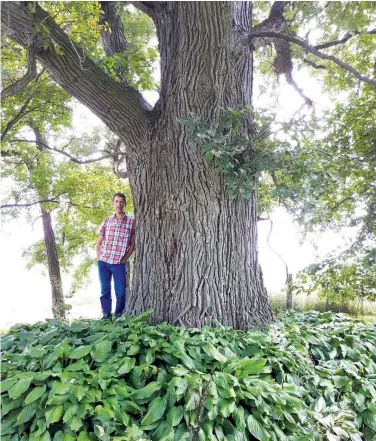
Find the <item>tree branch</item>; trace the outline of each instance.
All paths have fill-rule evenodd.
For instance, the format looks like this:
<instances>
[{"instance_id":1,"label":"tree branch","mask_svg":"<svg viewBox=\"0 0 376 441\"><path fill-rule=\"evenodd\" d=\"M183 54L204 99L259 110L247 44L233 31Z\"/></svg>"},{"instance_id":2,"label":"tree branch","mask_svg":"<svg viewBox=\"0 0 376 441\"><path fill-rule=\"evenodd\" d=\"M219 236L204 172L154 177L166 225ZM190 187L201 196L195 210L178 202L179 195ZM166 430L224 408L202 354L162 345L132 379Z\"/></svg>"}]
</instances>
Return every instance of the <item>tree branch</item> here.
<instances>
[{"instance_id":1,"label":"tree branch","mask_svg":"<svg viewBox=\"0 0 376 441\"><path fill-rule=\"evenodd\" d=\"M312 106L313 103L311 99L306 96L293 78L293 64L291 50L289 42L276 38L256 38L252 43L254 48L254 41L256 41L256 46L259 47L268 44L273 43L276 52L276 56L273 63L275 73L278 75L285 75L287 82L292 85L307 105ZM273 4L267 19L255 26L254 31L249 35L259 34L265 32L277 32L282 34L286 31L287 25L284 15L284 10L286 6L286 2L280 1L275 1Z\"/></svg>"},{"instance_id":2,"label":"tree branch","mask_svg":"<svg viewBox=\"0 0 376 441\"><path fill-rule=\"evenodd\" d=\"M268 218L268 219L270 223L270 229L267 238L267 243L270 249L283 263L285 267L286 275L286 284L287 284L289 276L289 270L287 262L284 259L279 253L274 250L270 243L270 237L272 233L273 229L273 223L272 219Z\"/></svg>"},{"instance_id":3,"label":"tree branch","mask_svg":"<svg viewBox=\"0 0 376 441\"><path fill-rule=\"evenodd\" d=\"M30 39L41 37L41 35L35 35L35 28L47 29L51 43L46 50L41 44L37 47L36 58L47 70L54 80L91 110L115 133L133 145L137 145L144 140L147 133L148 123L148 112L149 106L139 92L130 87L125 87L114 80L88 58L80 56L83 52L40 6L36 4L34 13L28 8L29 2L13 2L9 1L2 4L1 18L3 27L8 31L9 37L27 49ZM59 45L59 55L55 49L55 45Z\"/></svg>"},{"instance_id":4,"label":"tree branch","mask_svg":"<svg viewBox=\"0 0 376 441\"><path fill-rule=\"evenodd\" d=\"M353 74L358 79L371 85L376 88L376 80L373 80L363 75L359 72L353 67L343 62L336 57L322 53L305 41L297 37L290 35L276 32L268 31L266 32L252 32L248 37L248 42L251 43L254 39L267 38L272 38L281 39L298 45L304 48L306 51L311 53L321 59L328 60L332 62L343 69Z\"/></svg>"},{"instance_id":5,"label":"tree branch","mask_svg":"<svg viewBox=\"0 0 376 441\"><path fill-rule=\"evenodd\" d=\"M1 137L1 141L3 141L8 132L24 115L27 107L33 98L29 97L22 106L18 113L10 120L2 131Z\"/></svg>"},{"instance_id":6,"label":"tree branch","mask_svg":"<svg viewBox=\"0 0 376 441\"><path fill-rule=\"evenodd\" d=\"M93 209L93 207L89 206L84 206L68 201L60 201L56 199L64 194L65 193L61 193L53 198L46 199L22 204L14 203L16 204L8 204L0 205L0 209L8 208L23 207L29 207L35 205L47 203L62 204L67 204L75 207L89 209Z\"/></svg>"},{"instance_id":7,"label":"tree branch","mask_svg":"<svg viewBox=\"0 0 376 441\"><path fill-rule=\"evenodd\" d=\"M321 64L317 64L314 62L310 60L305 58L304 60L303 58L303 62L308 65L314 68L314 69L321 70L327 69L327 67L326 66Z\"/></svg>"},{"instance_id":8,"label":"tree branch","mask_svg":"<svg viewBox=\"0 0 376 441\"><path fill-rule=\"evenodd\" d=\"M356 31L352 33L349 32L341 39L329 42L324 43L314 46L314 48L318 50L323 49L330 47L335 46L346 43L348 40L355 36L362 34L363 33L359 32ZM371 35L376 34L376 29L374 29L363 34L367 35Z\"/></svg>"},{"instance_id":9,"label":"tree branch","mask_svg":"<svg viewBox=\"0 0 376 441\"><path fill-rule=\"evenodd\" d=\"M9 97L15 95L23 89L35 78L37 74L35 54L35 48L32 44L27 50L27 64L28 68L26 73L23 78L18 80L9 86L3 89L1 94L3 100Z\"/></svg>"},{"instance_id":10,"label":"tree branch","mask_svg":"<svg viewBox=\"0 0 376 441\"><path fill-rule=\"evenodd\" d=\"M153 18L154 15L155 3L159 3L158 2L148 1L130 1L129 3L135 7L136 8Z\"/></svg>"},{"instance_id":11,"label":"tree branch","mask_svg":"<svg viewBox=\"0 0 376 441\"><path fill-rule=\"evenodd\" d=\"M82 165L100 161L105 159L112 158L115 156L123 156L126 154L124 153L118 152L102 156L102 157L94 159L82 160L76 158L63 150L52 147L51 147L45 143L39 140L38 143L39 144L44 148L50 151L51 151L64 155L70 159L73 162L77 164ZM35 143L35 140L30 140L24 139L20 138L22 139L14 139L11 141L12 143L19 142Z\"/></svg>"},{"instance_id":12,"label":"tree branch","mask_svg":"<svg viewBox=\"0 0 376 441\"><path fill-rule=\"evenodd\" d=\"M18 203L12 204L8 204L0 205L0 209L16 207L28 207L39 204L46 203L54 203L58 204L61 203L54 198L50 199L46 199L29 203L19 204Z\"/></svg>"}]
</instances>

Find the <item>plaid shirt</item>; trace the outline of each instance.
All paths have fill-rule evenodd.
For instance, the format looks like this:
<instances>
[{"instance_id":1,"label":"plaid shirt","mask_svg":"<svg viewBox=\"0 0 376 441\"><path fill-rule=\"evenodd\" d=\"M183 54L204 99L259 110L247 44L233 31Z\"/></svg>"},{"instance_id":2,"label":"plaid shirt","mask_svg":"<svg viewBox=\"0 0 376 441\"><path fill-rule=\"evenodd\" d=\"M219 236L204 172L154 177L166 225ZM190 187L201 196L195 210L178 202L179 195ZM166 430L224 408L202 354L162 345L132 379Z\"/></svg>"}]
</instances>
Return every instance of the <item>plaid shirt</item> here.
<instances>
[{"instance_id":1,"label":"plaid shirt","mask_svg":"<svg viewBox=\"0 0 376 441\"><path fill-rule=\"evenodd\" d=\"M99 260L112 264L119 264L121 259L126 253L130 245L131 237L134 233L135 229L135 220L129 217L125 213L121 220L118 220L115 214L103 220L98 233L104 237L104 241L100 249L100 256Z\"/></svg>"}]
</instances>

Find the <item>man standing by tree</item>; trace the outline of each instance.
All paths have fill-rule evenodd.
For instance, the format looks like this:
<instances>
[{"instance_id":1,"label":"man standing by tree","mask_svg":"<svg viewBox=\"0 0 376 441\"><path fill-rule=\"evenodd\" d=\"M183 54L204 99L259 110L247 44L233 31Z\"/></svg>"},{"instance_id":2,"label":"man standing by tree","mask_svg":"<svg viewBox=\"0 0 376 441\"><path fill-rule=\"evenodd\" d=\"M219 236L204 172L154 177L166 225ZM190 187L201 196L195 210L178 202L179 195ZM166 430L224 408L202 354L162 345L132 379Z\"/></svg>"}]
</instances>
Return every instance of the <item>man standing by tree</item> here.
<instances>
[{"instance_id":1,"label":"man standing by tree","mask_svg":"<svg viewBox=\"0 0 376 441\"><path fill-rule=\"evenodd\" d=\"M98 240L96 246L96 250L98 262L99 277L101 285L101 302L103 318L111 318L112 303L111 294L111 279L113 276L116 299L115 317L121 316L125 308L128 260L135 248L135 232L134 225L135 221L127 216L124 211L126 204L126 196L122 193L115 193L112 198L113 207L115 212L112 216L105 218L100 227Z\"/></svg>"}]
</instances>

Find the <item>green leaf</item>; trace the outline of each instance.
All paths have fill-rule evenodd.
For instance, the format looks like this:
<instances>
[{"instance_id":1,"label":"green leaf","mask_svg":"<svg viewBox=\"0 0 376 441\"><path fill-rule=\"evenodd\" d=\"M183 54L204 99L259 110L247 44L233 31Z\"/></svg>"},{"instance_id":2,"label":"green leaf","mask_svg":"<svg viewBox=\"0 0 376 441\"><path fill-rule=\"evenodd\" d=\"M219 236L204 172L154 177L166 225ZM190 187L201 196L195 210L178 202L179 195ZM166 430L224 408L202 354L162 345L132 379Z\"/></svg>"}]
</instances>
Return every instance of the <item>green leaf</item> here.
<instances>
[{"instance_id":1,"label":"green leaf","mask_svg":"<svg viewBox=\"0 0 376 441\"><path fill-rule=\"evenodd\" d=\"M375 414L368 410L366 410L362 415L362 417L364 421L365 424L375 432L376 432L376 414Z\"/></svg>"},{"instance_id":2,"label":"green leaf","mask_svg":"<svg viewBox=\"0 0 376 441\"><path fill-rule=\"evenodd\" d=\"M89 366L83 359L79 359L79 360L67 366L66 370L72 372L84 371Z\"/></svg>"},{"instance_id":3,"label":"green leaf","mask_svg":"<svg viewBox=\"0 0 376 441\"><path fill-rule=\"evenodd\" d=\"M153 400L152 401L149 406L148 411L145 416L141 422L141 425L145 426L153 423L161 418L165 412L167 404L167 402L166 398L158 397Z\"/></svg>"},{"instance_id":4,"label":"green leaf","mask_svg":"<svg viewBox=\"0 0 376 441\"><path fill-rule=\"evenodd\" d=\"M76 415L74 415L67 423L71 430L75 431L75 432L79 430L83 425L83 422L81 418Z\"/></svg>"},{"instance_id":5,"label":"green leaf","mask_svg":"<svg viewBox=\"0 0 376 441\"><path fill-rule=\"evenodd\" d=\"M17 376L14 376L10 378L5 380L0 383L0 387L1 393L8 391L17 381Z\"/></svg>"},{"instance_id":6,"label":"green leaf","mask_svg":"<svg viewBox=\"0 0 376 441\"><path fill-rule=\"evenodd\" d=\"M55 355L56 353L57 357L61 357L65 358L68 357L68 356L72 350L72 349L70 346L67 338L65 338L61 343L57 345L55 349Z\"/></svg>"},{"instance_id":7,"label":"green leaf","mask_svg":"<svg viewBox=\"0 0 376 441\"><path fill-rule=\"evenodd\" d=\"M42 386L40 387L35 387L26 397L24 402L26 403L24 404L29 404L35 401L41 397L46 391L46 386Z\"/></svg>"},{"instance_id":8,"label":"green leaf","mask_svg":"<svg viewBox=\"0 0 376 441\"><path fill-rule=\"evenodd\" d=\"M77 439L77 441L91 441L90 437L89 436L88 432L85 431L81 431L78 436Z\"/></svg>"},{"instance_id":9,"label":"green leaf","mask_svg":"<svg viewBox=\"0 0 376 441\"><path fill-rule=\"evenodd\" d=\"M8 390L8 394L10 398L15 399L21 396L29 387L31 383L32 379L32 377L28 377L30 378L22 378L17 381L18 382Z\"/></svg>"},{"instance_id":10,"label":"green leaf","mask_svg":"<svg viewBox=\"0 0 376 441\"><path fill-rule=\"evenodd\" d=\"M67 422L72 419L73 416L77 414L78 406L77 404L69 404L65 411L63 418L63 422Z\"/></svg>"},{"instance_id":11,"label":"green leaf","mask_svg":"<svg viewBox=\"0 0 376 441\"><path fill-rule=\"evenodd\" d=\"M70 391L71 385L71 383L63 383L55 382L53 388L53 393L61 395L66 394Z\"/></svg>"},{"instance_id":12,"label":"green leaf","mask_svg":"<svg viewBox=\"0 0 376 441\"><path fill-rule=\"evenodd\" d=\"M10 399L7 397L2 397L1 400L1 413L2 417L3 417L8 414L11 410L16 409L22 406L23 402L22 398L19 398L15 400Z\"/></svg>"},{"instance_id":13,"label":"green leaf","mask_svg":"<svg viewBox=\"0 0 376 441\"><path fill-rule=\"evenodd\" d=\"M156 382L151 382L146 385L146 386L131 393L131 395L132 399L137 400L143 400L151 397L156 391L160 390L161 386Z\"/></svg>"},{"instance_id":14,"label":"green leaf","mask_svg":"<svg viewBox=\"0 0 376 441\"><path fill-rule=\"evenodd\" d=\"M316 401L314 407L314 411L318 413L322 413L322 411L326 408L326 404L325 400L321 395Z\"/></svg>"},{"instance_id":15,"label":"green leaf","mask_svg":"<svg viewBox=\"0 0 376 441\"><path fill-rule=\"evenodd\" d=\"M183 417L184 413L184 407L182 406L176 406L178 407L173 407L168 411L166 419L170 427L174 427L178 425L181 421Z\"/></svg>"},{"instance_id":16,"label":"green leaf","mask_svg":"<svg viewBox=\"0 0 376 441\"><path fill-rule=\"evenodd\" d=\"M226 418L228 418L232 413L235 409L235 403L234 401L230 401L223 398L220 398L218 405L219 413L223 415Z\"/></svg>"},{"instance_id":17,"label":"green leaf","mask_svg":"<svg viewBox=\"0 0 376 441\"><path fill-rule=\"evenodd\" d=\"M63 416L64 410L63 405L58 405L47 409L45 414L46 416L46 423L47 427L51 424L52 424L61 420Z\"/></svg>"},{"instance_id":18,"label":"green leaf","mask_svg":"<svg viewBox=\"0 0 376 441\"><path fill-rule=\"evenodd\" d=\"M127 352L127 355L134 355L138 354L140 350L140 346L138 344L134 344L130 346Z\"/></svg>"},{"instance_id":19,"label":"green leaf","mask_svg":"<svg viewBox=\"0 0 376 441\"><path fill-rule=\"evenodd\" d=\"M227 358L218 351L211 343L208 343L203 346L203 350L209 355L213 357L213 358L221 363L223 363L227 361Z\"/></svg>"},{"instance_id":20,"label":"green leaf","mask_svg":"<svg viewBox=\"0 0 376 441\"><path fill-rule=\"evenodd\" d=\"M71 352L69 356L69 358L74 359L78 359L82 358L88 354L89 354L92 348L91 344L86 346L82 346L78 347Z\"/></svg>"},{"instance_id":21,"label":"green leaf","mask_svg":"<svg viewBox=\"0 0 376 441\"><path fill-rule=\"evenodd\" d=\"M67 401L68 401L70 395L69 394L66 394L62 395L54 395L52 396L48 399L46 404L49 405L59 405L64 403Z\"/></svg>"},{"instance_id":22,"label":"green leaf","mask_svg":"<svg viewBox=\"0 0 376 441\"><path fill-rule=\"evenodd\" d=\"M46 350L42 348L31 348L29 351L30 356L34 358L40 358L46 355Z\"/></svg>"},{"instance_id":23,"label":"green leaf","mask_svg":"<svg viewBox=\"0 0 376 441\"><path fill-rule=\"evenodd\" d=\"M110 420L110 419L114 417L114 414L109 409L104 407L101 405L97 405L95 408L95 413L97 418L103 423Z\"/></svg>"},{"instance_id":24,"label":"green leaf","mask_svg":"<svg viewBox=\"0 0 376 441\"><path fill-rule=\"evenodd\" d=\"M258 359L246 359L241 362L237 367L236 372L236 376L239 378L246 378L247 376L259 373L262 371L267 361L268 360L260 358Z\"/></svg>"},{"instance_id":25,"label":"green leaf","mask_svg":"<svg viewBox=\"0 0 376 441\"><path fill-rule=\"evenodd\" d=\"M111 341L105 340L94 345L90 353L94 361L101 363L102 362L106 361L111 351L112 343Z\"/></svg>"},{"instance_id":26,"label":"green leaf","mask_svg":"<svg viewBox=\"0 0 376 441\"><path fill-rule=\"evenodd\" d=\"M118 374L121 375L128 373L134 368L136 361L134 358L125 357L123 358L123 362L122 364L118 370Z\"/></svg>"},{"instance_id":27,"label":"green leaf","mask_svg":"<svg viewBox=\"0 0 376 441\"><path fill-rule=\"evenodd\" d=\"M247 419L247 426L250 433L257 439L261 441L268 441L270 436L269 436L268 432L264 429L262 425L253 415L249 415Z\"/></svg>"},{"instance_id":28,"label":"green leaf","mask_svg":"<svg viewBox=\"0 0 376 441\"><path fill-rule=\"evenodd\" d=\"M134 414L142 414L142 411L139 406L135 403L129 400L124 400L126 401L121 402L121 405L126 412Z\"/></svg>"},{"instance_id":29,"label":"green leaf","mask_svg":"<svg viewBox=\"0 0 376 441\"><path fill-rule=\"evenodd\" d=\"M186 391L188 387L188 382L187 378L183 377L173 377L171 380L170 384L171 384L174 386L176 395L183 395Z\"/></svg>"},{"instance_id":30,"label":"green leaf","mask_svg":"<svg viewBox=\"0 0 376 441\"><path fill-rule=\"evenodd\" d=\"M20 424L26 423L28 421L35 415L36 411L36 407L35 403L31 403L22 408L22 409L17 418L17 423Z\"/></svg>"}]
</instances>

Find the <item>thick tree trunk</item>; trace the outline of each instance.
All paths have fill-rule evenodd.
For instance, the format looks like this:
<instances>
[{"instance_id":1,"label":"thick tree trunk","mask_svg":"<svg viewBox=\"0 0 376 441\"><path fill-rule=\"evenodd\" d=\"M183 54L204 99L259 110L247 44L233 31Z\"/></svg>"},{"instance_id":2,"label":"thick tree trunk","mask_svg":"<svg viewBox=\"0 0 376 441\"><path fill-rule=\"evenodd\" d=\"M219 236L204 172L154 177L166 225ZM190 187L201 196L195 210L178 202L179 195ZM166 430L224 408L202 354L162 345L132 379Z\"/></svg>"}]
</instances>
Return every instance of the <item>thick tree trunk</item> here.
<instances>
[{"instance_id":1,"label":"thick tree trunk","mask_svg":"<svg viewBox=\"0 0 376 441\"><path fill-rule=\"evenodd\" d=\"M61 275L56 242L54 232L52 226L51 213L42 208L41 208L43 223L44 241L46 250L48 265L49 277L51 286L52 304L52 310L54 318L58 318L65 319L65 306L62 283Z\"/></svg>"},{"instance_id":2,"label":"thick tree trunk","mask_svg":"<svg viewBox=\"0 0 376 441\"><path fill-rule=\"evenodd\" d=\"M218 322L239 329L247 329L250 325L270 322L272 317L258 261L257 240L256 190L249 200L243 198L229 199L224 180L205 161L201 149L191 140L186 128L177 122L177 118L194 113L206 121L215 122L225 107L249 105L252 93L252 60L249 50L233 51L236 35L232 27L232 12L238 26L249 26L250 13L248 3L242 6L236 2L232 11L232 2L172 2L167 4L167 12L156 19L161 55L162 70L161 111L153 127L149 146L144 151L144 157L139 153L137 164L130 160L131 180L137 214L136 265L132 291L128 303L128 313L136 314L153 308L153 323L164 321L177 325L197 327Z\"/></svg>"},{"instance_id":3,"label":"thick tree trunk","mask_svg":"<svg viewBox=\"0 0 376 441\"><path fill-rule=\"evenodd\" d=\"M96 113L125 143L127 150L127 167L133 192L136 217L136 263L132 289L128 301L127 312L134 314L153 308L152 323L166 321L179 325L200 327L218 322L239 329L247 329L250 325L268 323L272 318L258 260L257 245L257 188L249 199L238 198L230 200L223 177L205 162L201 148L190 138L186 128L178 123L178 118L194 113L204 121L215 124L226 107L241 107L252 102L252 50L250 45L244 44L244 37L250 33L251 2L147 2L147 9L155 22L159 40L161 64L161 89L159 102L151 113L139 93L129 87L116 83L88 59L82 60L77 55L80 51L42 9L37 6L35 14L18 2L5 2L2 20L12 38L27 48L31 39L38 41L33 34L36 21L48 27L51 38L61 46L64 55L58 55L51 45L46 51L41 44L35 55L60 85ZM244 136L250 136L253 128L244 126ZM134 2L144 6L146 2Z\"/></svg>"}]
</instances>

